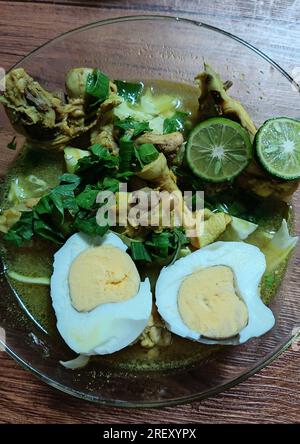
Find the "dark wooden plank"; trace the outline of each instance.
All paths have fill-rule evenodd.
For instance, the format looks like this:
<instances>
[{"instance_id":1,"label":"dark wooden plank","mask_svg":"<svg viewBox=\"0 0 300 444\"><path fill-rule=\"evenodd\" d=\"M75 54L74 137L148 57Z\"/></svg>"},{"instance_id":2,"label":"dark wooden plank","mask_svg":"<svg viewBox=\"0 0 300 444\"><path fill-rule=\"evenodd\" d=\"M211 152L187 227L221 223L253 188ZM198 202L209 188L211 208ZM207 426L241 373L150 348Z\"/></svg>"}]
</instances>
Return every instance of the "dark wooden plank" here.
<instances>
[{"instance_id":1,"label":"dark wooden plank","mask_svg":"<svg viewBox=\"0 0 300 444\"><path fill-rule=\"evenodd\" d=\"M146 0L140 1L136 0L123 2L115 0L108 3L104 0L83 2L68 0L57 2L47 2L43 1L35 2L3 2L0 19L1 31L0 35L1 53L5 56L1 63L6 66L6 56L15 55L20 56L61 32L86 23L115 16L156 12L186 16L220 27L241 37L268 54L289 71L299 64L300 56L299 26L300 14L300 6L293 0L261 2L257 1L247 2L243 0L227 1L217 0L203 3L196 0L173 1L169 0L157 1ZM94 7L80 6L79 4L86 5L92 4ZM13 57L8 57L9 64ZM17 43L17 37L21 37Z\"/></svg>"},{"instance_id":2,"label":"dark wooden plank","mask_svg":"<svg viewBox=\"0 0 300 444\"><path fill-rule=\"evenodd\" d=\"M287 0L257 1L235 0L213 0L209 2L194 0L135 0L121 1L117 0L105 1L89 0L83 1L71 0L28 2L0 0L0 65L7 69L24 55L46 41L62 32L93 21L115 16L148 13L172 14L189 17L218 26L236 34L262 49L289 71L299 64L300 56L300 31L299 27L300 13L299 1ZM99 407L59 393L40 382L31 375L25 372L3 353L0 353L0 423L77 423L84 422L107 423L181 423L188 422L201 423L212 422L229 423L244 422L255 423L259 422L268 423L278 422L291 423L298 423L300 419L299 369L300 363L300 353L290 349L272 364L245 382L223 394L200 403L157 410L125 410Z\"/></svg>"},{"instance_id":3,"label":"dark wooden plank","mask_svg":"<svg viewBox=\"0 0 300 444\"><path fill-rule=\"evenodd\" d=\"M0 388L1 402L0 407L1 423L109 423L115 424L138 423L158 424L173 423L300 423L300 396L299 389L300 377L299 373L300 353L290 350L283 355L270 366L238 386L218 396L204 401L186 405L161 409L126 410L117 408L105 408L76 399L60 393L38 381L35 377L26 373L9 358L4 355L0 356L1 367L0 374Z\"/></svg>"}]
</instances>

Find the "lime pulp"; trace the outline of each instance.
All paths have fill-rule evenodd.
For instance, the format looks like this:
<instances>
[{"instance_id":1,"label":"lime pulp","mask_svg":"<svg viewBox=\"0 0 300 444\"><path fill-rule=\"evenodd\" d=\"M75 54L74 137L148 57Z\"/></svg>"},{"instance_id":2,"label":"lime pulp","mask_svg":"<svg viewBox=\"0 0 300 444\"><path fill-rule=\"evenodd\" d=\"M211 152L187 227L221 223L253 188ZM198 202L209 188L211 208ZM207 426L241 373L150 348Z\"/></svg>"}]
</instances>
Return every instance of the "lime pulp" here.
<instances>
[{"instance_id":1,"label":"lime pulp","mask_svg":"<svg viewBox=\"0 0 300 444\"><path fill-rule=\"evenodd\" d=\"M204 121L197 125L190 134L188 141L186 154L188 164L195 175L205 180L213 182L222 182L231 180L242 172L249 163L252 158L252 144L248 132L238 123L222 117L215 117Z\"/></svg>"},{"instance_id":2,"label":"lime pulp","mask_svg":"<svg viewBox=\"0 0 300 444\"><path fill-rule=\"evenodd\" d=\"M255 138L255 146L258 159L262 166L272 175L285 180L300 179L300 121L284 117L281 117L267 120L258 131Z\"/></svg>"}]
</instances>

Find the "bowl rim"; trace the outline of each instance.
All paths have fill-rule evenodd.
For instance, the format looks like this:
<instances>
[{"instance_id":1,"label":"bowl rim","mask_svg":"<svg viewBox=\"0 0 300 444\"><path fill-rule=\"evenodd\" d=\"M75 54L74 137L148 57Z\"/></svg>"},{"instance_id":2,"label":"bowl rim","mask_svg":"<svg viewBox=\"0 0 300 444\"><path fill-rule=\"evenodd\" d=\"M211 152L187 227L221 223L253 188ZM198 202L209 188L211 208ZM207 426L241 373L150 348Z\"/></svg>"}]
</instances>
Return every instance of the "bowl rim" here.
<instances>
[{"instance_id":1,"label":"bowl rim","mask_svg":"<svg viewBox=\"0 0 300 444\"><path fill-rule=\"evenodd\" d=\"M80 399L109 407L144 408L153 408L178 405L198 400L199 401L215 395L231 388L244 381L271 363L289 348L300 335L300 331L295 333L273 351L268 354L260 363L241 375L227 382L219 385L204 392L187 395L182 397L157 401L129 401L102 399L97 396L72 389L61 383L47 376L32 366L19 356L0 339L0 344L8 355L14 359L23 369L27 370L48 385L62 392ZM138 15L119 16L102 20L98 20L72 29L64 32L48 40L31 51L20 59L7 70L8 73L23 62L30 58L33 54L55 42L77 33L98 27L122 22L160 20L174 22L180 22L210 30L232 39L251 50L266 61L285 77L296 89L300 94L300 85L276 62L266 54L245 40L238 36L222 29L204 22L174 15L148 14L136 14Z\"/></svg>"}]
</instances>

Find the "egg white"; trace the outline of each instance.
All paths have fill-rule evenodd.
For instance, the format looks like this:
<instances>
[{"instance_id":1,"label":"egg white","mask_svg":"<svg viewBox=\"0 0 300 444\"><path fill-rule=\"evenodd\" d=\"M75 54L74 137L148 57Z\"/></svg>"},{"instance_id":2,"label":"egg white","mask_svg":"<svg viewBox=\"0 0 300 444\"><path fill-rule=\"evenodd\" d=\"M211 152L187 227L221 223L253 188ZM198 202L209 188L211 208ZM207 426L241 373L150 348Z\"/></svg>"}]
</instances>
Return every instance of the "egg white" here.
<instances>
[{"instance_id":1,"label":"egg white","mask_svg":"<svg viewBox=\"0 0 300 444\"><path fill-rule=\"evenodd\" d=\"M73 307L70 295L68 277L71 264L78 255L89 248L101 245L112 245L125 252L128 248L116 234L109 233L102 237L92 238L81 233L72 235L54 256L54 270L51 280L51 297L57 320L57 328L67 345L77 353L88 355L101 355L108 354L118 351L134 342L142 332L146 326L151 313L152 305L152 297L149 278L140 283L138 293L130 299L122 302L105 303L88 312L79 312Z\"/></svg>"},{"instance_id":2,"label":"egg white","mask_svg":"<svg viewBox=\"0 0 300 444\"><path fill-rule=\"evenodd\" d=\"M265 306L260 297L259 285L266 268L266 262L264 254L255 246L241 242L223 242L219 241L198 250L185 257L178 260L172 265L162 269L156 284L156 303L159 313L166 323L169 330L180 336L208 344L228 344L233 345L245 343L251 338L261 336L274 326L275 319L271 310ZM212 267L217 265L229 266L235 275L235 283L239 295L244 301L247 306L249 314L248 324L236 337L223 340L216 340L205 338L189 328L183 321L178 310L178 293L184 278L200 268Z\"/></svg>"}]
</instances>

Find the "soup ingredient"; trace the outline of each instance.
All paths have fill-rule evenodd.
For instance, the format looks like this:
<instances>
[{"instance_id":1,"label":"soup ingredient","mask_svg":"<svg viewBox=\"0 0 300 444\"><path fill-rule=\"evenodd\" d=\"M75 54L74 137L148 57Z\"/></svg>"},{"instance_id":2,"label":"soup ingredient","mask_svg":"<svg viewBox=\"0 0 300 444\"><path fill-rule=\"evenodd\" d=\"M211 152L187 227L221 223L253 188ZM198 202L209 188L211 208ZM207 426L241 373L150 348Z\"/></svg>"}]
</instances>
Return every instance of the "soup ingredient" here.
<instances>
[{"instance_id":1,"label":"soup ingredient","mask_svg":"<svg viewBox=\"0 0 300 444\"><path fill-rule=\"evenodd\" d=\"M48 277L41 277L29 276L23 275L14 271L13 271L8 270L7 274L10 278L16 280L16 281L30 284L39 285L50 285L50 278Z\"/></svg>"},{"instance_id":2,"label":"soup ingredient","mask_svg":"<svg viewBox=\"0 0 300 444\"><path fill-rule=\"evenodd\" d=\"M137 173L137 176L147 181L152 182L155 186L161 190L165 190L171 193L171 192L178 191L178 188L175 181L176 179L173 173L168 167L166 158L163 153L160 153L156 160L146 165L141 171Z\"/></svg>"},{"instance_id":3,"label":"soup ingredient","mask_svg":"<svg viewBox=\"0 0 300 444\"><path fill-rule=\"evenodd\" d=\"M180 336L208 344L230 344L234 345L243 343L253 337L258 337L270 330L273 326L275 321L271 310L264 305L260 297L259 286L266 267L266 262L263 253L255 246L241 242L223 242L219 241L198 250L185 257L178 260L172 265L163 268L157 281L156 288L156 303L159 313L165 322L170 331ZM212 279L215 284L210 284L206 278L202 284L203 294L195 297L198 293L198 280L202 278L196 275L201 269L213 275ZM221 273L220 281L214 272L219 266L231 269L234 277L234 296L232 280L230 273L226 269L226 280ZM226 305L222 297L215 297L217 285L231 292ZM197 326L201 325L201 332L189 326L190 322L188 313L192 313L195 317ZM180 309L179 300L179 294L189 308L183 317ZM192 277L195 272L196 276L190 281L190 285L180 293L182 286L187 278ZM220 315L222 308L227 320L231 320L228 325L224 325L223 319ZM248 312L248 320L247 325L243 326L246 321L246 313L239 299L245 304ZM232 337L225 338L226 334L230 335L238 331L239 335ZM208 338L204 336L211 328L210 334L215 338ZM236 317L236 308L241 316Z\"/></svg>"},{"instance_id":4,"label":"soup ingredient","mask_svg":"<svg viewBox=\"0 0 300 444\"><path fill-rule=\"evenodd\" d=\"M49 187L47 183L42 179L34 175L30 174L30 175L24 177L20 176L13 178L10 185L8 196L8 201L16 205L28 199L40 197L45 194Z\"/></svg>"},{"instance_id":5,"label":"soup ingredient","mask_svg":"<svg viewBox=\"0 0 300 444\"><path fill-rule=\"evenodd\" d=\"M109 89L110 85L109 78L102 72L96 67L93 71L88 73L87 75L85 87L85 91L87 95L91 96L90 106L94 107L94 106L102 103L109 98Z\"/></svg>"},{"instance_id":6,"label":"soup ingredient","mask_svg":"<svg viewBox=\"0 0 300 444\"><path fill-rule=\"evenodd\" d=\"M164 133L164 125L169 127L169 123L165 124L165 120L173 117L180 106L180 102L176 97L165 94L159 95L153 94L151 88L148 88L145 93L135 97L132 101L127 94L123 94L123 102L114 109L115 116L122 120L130 117L139 122L149 122L150 129L157 133L162 134Z\"/></svg>"},{"instance_id":7,"label":"soup ingredient","mask_svg":"<svg viewBox=\"0 0 300 444\"><path fill-rule=\"evenodd\" d=\"M108 230L108 226L99 226L96 222L96 213L99 207L96 203L96 198L99 191L120 185L117 176L119 159L111 154L104 148L97 144L90 147L90 155L79 159L75 174L66 173L60 177L60 183L52 189L33 205L32 211L19 214L19 220L12 226L8 226L9 230L5 236L5 240L13 243L18 246L29 240L34 236L38 236L57 244L62 244L67 236L76 230L82 231L90 235L103 235ZM5 218L4 225L7 218L3 211Z\"/></svg>"},{"instance_id":8,"label":"soup ingredient","mask_svg":"<svg viewBox=\"0 0 300 444\"><path fill-rule=\"evenodd\" d=\"M87 157L91 155L90 151L78 149L79 148L66 147L64 150L64 157L66 165L67 172L70 173L75 173L77 165L79 160L85 157Z\"/></svg>"},{"instance_id":9,"label":"soup ingredient","mask_svg":"<svg viewBox=\"0 0 300 444\"><path fill-rule=\"evenodd\" d=\"M162 347L169 346L172 340L171 333L168 331L158 315L154 309L152 316L151 314L147 325L145 329L139 338L140 345L144 348L151 349L157 346Z\"/></svg>"},{"instance_id":10,"label":"soup ingredient","mask_svg":"<svg viewBox=\"0 0 300 444\"><path fill-rule=\"evenodd\" d=\"M16 150L17 146L16 140L16 136L14 136L11 141L7 144L7 148L12 150Z\"/></svg>"},{"instance_id":11,"label":"soup ingredient","mask_svg":"<svg viewBox=\"0 0 300 444\"><path fill-rule=\"evenodd\" d=\"M8 233L11 228L18 222L21 217L22 213L18 210L14 208L8 208L10 209L3 210L0 214L0 231L3 233Z\"/></svg>"},{"instance_id":12,"label":"soup ingredient","mask_svg":"<svg viewBox=\"0 0 300 444\"><path fill-rule=\"evenodd\" d=\"M181 284L178 295L178 309L183 321L190 329L195 331L208 338L215 339L224 339L235 336L248 324L248 313L247 308L244 302L237 294L234 283L234 276L230 267L221 266L202 268L186 277Z\"/></svg>"},{"instance_id":13,"label":"soup ingredient","mask_svg":"<svg viewBox=\"0 0 300 444\"><path fill-rule=\"evenodd\" d=\"M113 123L106 123L104 126L102 122L99 123L101 124L96 125L91 131L91 143L94 144L99 144L105 148L107 148L112 154L117 155L118 155L119 150L118 145L115 138L115 129Z\"/></svg>"},{"instance_id":14,"label":"soup ingredient","mask_svg":"<svg viewBox=\"0 0 300 444\"><path fill-rule=\"evenodd\" d=\"M261 126L256 135L255 142L257 157L262 166L272 175L281 179L287 180L300 179L300 121L284 117L281 117L268 120Z\"/></svg>"},{"instance_id":15,"label":"soup ingredient","mask_svg":"<svg viewBox=\"0 0 300 444\"><path fill-rule=\"evenodd\" d=\"M298 236L290 236L288 226L286 220L283 220L280 228L269 241L264 246L262 251L265 255L267 263L267 271L270 272L274 271L280 264L285 262L295 247L298 241Z\"/></svg>"},{"instance_id":16,"label":"soup ingredient","mask_svg":"<svg viewBox=\"0 0 300 444\"><path fill-rule=\"evenodd\" d=\"M137 138L136 141L137 144L141 144L150 143L156 145L159 151L160 151L166 156L168 160L173 159L177 154L184 142L183 136L179 131L166 134L163 135L152 132L147 132Z\"/></svg>"},{"instance_id":17,"label":"soup ingredient","mask_svg":"<svg viewBox=\"0 0 300 444\"><path fill-rule=\"evenodd\" d=\"M93 108L86 115L86 108L89 103L89 97L95 94L100 94L97 81L88 91L90 94L83 97L69 97L65 98L63 92L51 93L47 91L22 68L17 68L9 72L6 77L6 89L0 99L14 128L39 148L52 149L61 149L71 140L81 135L91 129L104 114L119 104L120 100L116 93L116 86L111 82L109 83L107 98L103 100L104 95L99 96L94 104Z\"/></svg>"},{"instance_id":18,"label":"soup ingredient","mask_svg":"<svg viewBox=\"0 0 300 444\"><path fill-rule=\"evenodd\" d=\"M231 180L240 174L246 167L252 159L252 145L247 131L237 123L225 118L212 118L198 124L192 131L189 137L186 150L187 162L195 175L205 180L213 182L222 182Z\"/></svg>"},{"instance_id":19,"label":"soup ingredient","mask_svg":"<svg viewBox=\"0 0 300 444\"><path fill-rule=\"evenodd\" d=\"M237 185L248 192L250 191L261 197L268 198L274 198L285 202L289 202L293 194L297 189L299 184L299 180L283 180L277 179L273 176L271 176L265 171L253 160L249 165L236 180Z\"/></svg>"},{"instance_id":20,"label":"soup ingredient","mask_svg":"<svg viewBox=\"0 0 300 444\"><path fill-rule=\"evenodd\" d=\"M86 94L86 87L88 76L93 74L93 68L86 68L80 67L78 68L73 68L69 70L66 76L65 83L66 88L68 96L73 99L84 98Z\"/></svg>"},{"instance_id":21,"label":"soup ingredient","mask_svg":"<svg viewBox=\"0 0 300 444\"><path fill-rule=\"evenodd\" d=\"M71 237L55 255L54 264L54 270L51 280L51 296L57 319L57 327L61 335L70 348L76 352L88 355L113 353L129 345L137 339L147 325L151 313L152 303L152 297L148 278L139 284L136 293L126 300L118 293L119 281L111 282L116 274L112 262L105 264L99 264L99 273L95 276L97 271L94 265L91 271L82 263L83 268L78 266L71 273L72 265L83 253L98 247L113 247L120 252L120 258L125 254L127 247L116 234L109 233L102 238L92 238L78 233ZM77 295L76 299L81 301L79 309L94 307L87 311L79 311L74 306L73 294L74 288L72 281L76 270L78 282L82 281L81 287L84 293ZM96 288L98 282L98 295L104 296L107 287L112 287L110 294L115 291L115 302L111 302L110 295L107 302L103 296L98 300L98 304L89 304L89 300ZM117 270L119 260L117 252L114 256ZM92 281L92 290L89 282Z\"/></svg>"},{"instance_id":22,"label":"soup ingredient","mask_svg":"<svg viewBox=\"0 0 300 444\"><path fill-rule=\"evenodd\" d=\"M228 89L228 82L223 83L220 77L208 64L204 63L204 71L197 76L195 80L200 89L199 104L199 111L200 119L203 120L211 117L215 115L223 116L239 122L253 137L256 133L256 128L249 115L242 105L239 101L229 96L226 89Z\"/></svg>"},{"instance_id":23,"label":"soup ingredient","mask_svg":"<svg viewBox=\"0 0 300 444\"><path fill-rule=\"evenodd\" d=\"M193 238L191 241L192 245L197 248L201 248L212 243L219 238L219 237L226 229L226 228L231 221L231 216L225 213L221 212L212 212L206 208L204 211L203 233L199 233L198 237ZM199 212L198 216L201 217L201 212Z\"/></svg>"},{"instance_id":24,"label":"soup ingredient","mask_svg":"<svg viewBox=\"0 0 300 444\"><path fill-rule=\"evenodd\" d=\"M166 134L182 131L184 131L185 127L185 123L188 115L189 114L181 111L176 111L173 116L164 120L163 129L163 133Z\"/></svg>"},{"instance_id":25,"label":"soup ingredient","mask_svg":"<svg viewBox=\"0 0 300 444\"><path fill-rule=\"evenodd\" d=\"M89 362L90 358L89 356L81 355L81 353L78 357L68 361L60 361L60 364L64 367L68 369L75 370L85 367L86 367Z\"/></svg>"},{"instance_id":26,"label":"soup ingredient","mask_svg":"<svg viewBox=\"0 0 300 444\"><path fill-rule=\"evenodd\" d=\"M237 217L231 216L231 222L227 227L220 240L237 241L242 241L247 239L253 232L257 230L258 226L257 224L248 221Z\"/></svg>"},{"instance_id":27,"label":"soup ingredient","mask_svg":"<svg viewBox=\"0 0 300 444\"><path fill-rule=\"evenodd\" d=\"M122 97L126 102L133 104L137 103L137 102L141 95L144 89L144 84L141 82L136 83L118 80L114 82L117 86L118 90L118 95Z\"/></svg>"}]
</instances>

